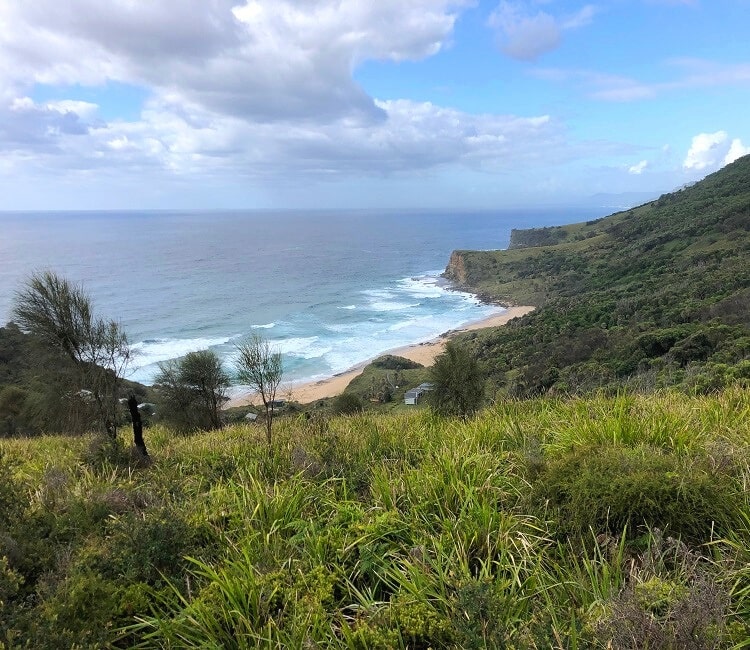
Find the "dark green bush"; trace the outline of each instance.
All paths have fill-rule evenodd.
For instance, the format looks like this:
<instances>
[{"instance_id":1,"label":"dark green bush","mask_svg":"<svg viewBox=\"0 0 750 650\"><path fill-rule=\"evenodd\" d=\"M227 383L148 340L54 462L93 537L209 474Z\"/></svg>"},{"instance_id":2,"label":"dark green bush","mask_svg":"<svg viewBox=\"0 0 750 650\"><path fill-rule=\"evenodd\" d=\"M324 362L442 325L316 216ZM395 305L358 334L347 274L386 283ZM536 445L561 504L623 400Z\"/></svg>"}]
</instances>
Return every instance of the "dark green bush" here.
<instances>
[{"instance_id":1,"label":"dark green bush","mask_svg":"<svg viewBox=\"0 0 750 650\"><path fill-rule=\"evenodd\" d=\"M377 368L389 370L402 370L415 369L424 367L422 364L403 357L392 355L382 355L373 361L371 365Z\"/></svg>"},{"instance_id":2,"label":"dark green bush","mask_svg":"<svg viewBox=\"0 0 750 650\"><path fill-rule=\"evenodd\" d=\"M668 534L695 542L704 542L730 526L737 507L737 492L731 478L712 469L705 460L698 458L682 458L649 448L580 447L552 460L541 474L533 492L536 502L550 505L557 516L559 533L569 536L587 536L590 528L597 534L607 532L618 537L626 527L631 538L643 532L649 527L659 527Z\"/></svg>"},{"instance_id":3,"label":"dark green bush","mask_svg":"<svg viewBox=\"0 0 750 650\"><path fill-rule=\"evenodd\" d=\"M504 619L503 615L504 601L497 592L496 588L488 581L473 580L459 586L456 591L455 601L451 619L453 630L462 648L481 648L504 647L503 643L506 639L506 635L502 625Z\"/></svg>"},{"instance_id":4,"label":"dark green bush","mask_svg":"<svg viewBox=\"0 0 750 650\"><path fill-rule=\"evenodd\" d=\"M138 515L124 517L111 528L109 548L105 556L98 561L107 563L96 568L114 580L119 576L126 576L129 582L142 582L152 585L160 584L163 576L174 578L181 576L187 564L184 558L197 541L208 542L205 537L174 510L166 509L144 518Z\"/></svg>"},{"instance_id":5,"label":"dark green bush","mask_svg":"<svg viewBox=\"0 0 750 650\"><path fill-rule=\"evenodd\" d=\"M364 410L364 404L362 399L357 395L350 393L343 393L334 399L332 409L335 414L349 415L358 413Z\"/></svg>"},{"instance_id":6,"label":"dark green bush","mask_svg":"<svg viewBox=\"0 0 750 650\"><path fill-rule=\"evenodd\" d=\"M444 352L437 357L430 371L430 378L434 388L429 393L429 402L437 414L449 416L458 416L466 419L478 410L484 399L484 386L486 377L476 358L468 348L449 340L445 347Z\"/></svg>"}]
</instances>

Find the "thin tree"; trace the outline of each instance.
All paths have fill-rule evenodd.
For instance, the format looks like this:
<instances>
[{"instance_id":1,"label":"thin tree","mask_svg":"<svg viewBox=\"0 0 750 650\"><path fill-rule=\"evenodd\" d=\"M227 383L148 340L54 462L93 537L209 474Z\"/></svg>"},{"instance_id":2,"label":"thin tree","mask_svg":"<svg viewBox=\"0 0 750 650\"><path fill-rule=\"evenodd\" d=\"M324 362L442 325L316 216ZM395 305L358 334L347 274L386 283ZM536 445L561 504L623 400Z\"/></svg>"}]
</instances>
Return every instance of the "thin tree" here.
<instances>
[{"instance_id":1,"label":"thin tree","mask_svg":"<svg viewBox=\"0 0 750 650\"><path fill-rule=\"evenodd\" d=\"M481 407L484 396L484 386L485 378L477 360L470 353L467 348L459 345L452 341L448 341L444 352L436 358L435 362L431 369L431 379L433 386L429 399L435 411L441 415L456 416L466 419Z\"/></svg>"},{"instance_id":2,"label":"thin tree","mask_svg":"<svg viewBox=\"0 0 750 650\"><path fill-rule=\"evenodd\" d=\"M220 407L226 399L226 392L230 382L229 378L223 367L221 360L216 353L210 350L203 350L187 354L183 359L181 376L182 382L195 387L203 402L213 428L221 428Z\"/></svg>"},{"instance_id":3,"label":"thin tree","mask_svg":"<svg viewBox=\"0 0 750 650\"><path fill-rule=\"evenodd\" d=\"M268 341L255 333L251 338L236 346L237 355L235 359L238 379L243 383L251 387L261 398L266 416L266 423L267 441L270 447L272 440L272 424L277 391L283 375L282 359L280 351L272 349Z\"/></svg>"},{"instance_id":4,"label":"thin tree","mask_svg":"<svg viewBox=\"0 0 750 650\"><path fill-rule=\"evenodd\" d=\"M222 427L220 409L226 398L226 392L230 382L218 355L209 349L189 353L179 359L159 363L160 370L155 379L155 384L161 392L164 409L167 415L176 425L186 429L217 429Z\"/></svg>"},{"instance_id":5,"label":"thin tree","mask_svg":"<svg viewBox=\"0 0 750 650\"><path fill-rule=\"evenodd\" d=\"M14 316L19 326L26 331L34 334L50 347L60 349L74 364L78 371L79 389L88 391L95 405L98 418L104 430L113 440L116 436L118 395L123 372L130 359L131 353L127 337L117 322L94 317L90 299L81 287L73 284L51 271L32 274L24 288L18 291L15 297Z\"/></svg>"}]
</instances>

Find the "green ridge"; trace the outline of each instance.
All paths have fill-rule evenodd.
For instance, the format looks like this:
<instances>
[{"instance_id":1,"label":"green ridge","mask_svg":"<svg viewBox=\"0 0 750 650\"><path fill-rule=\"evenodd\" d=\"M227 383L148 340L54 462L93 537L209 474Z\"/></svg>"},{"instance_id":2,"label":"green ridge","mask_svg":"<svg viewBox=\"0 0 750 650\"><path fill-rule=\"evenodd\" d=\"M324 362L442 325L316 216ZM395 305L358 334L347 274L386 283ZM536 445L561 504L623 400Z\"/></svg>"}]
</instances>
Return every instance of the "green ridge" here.
<instances>
[{"instance_id":1,"label":"green ridge","mask_svg":"<svg viewBox=\"0 0 750 650\"><path fill-rule=\"evenodd\" d=\"M554 228L515 232L509 251L455 251L445 275L464 287L500 302L536 305L537 311L501 330L465 335L464 340L471 343L485 362L499 391L526 396L552 389L575 393L595 388L629 386L648 389L665 385L679 385L703 391L750 379L750 156L746 156L693 186L661 197L657 201L598 220Z\"/></svg>"}]
</instances>

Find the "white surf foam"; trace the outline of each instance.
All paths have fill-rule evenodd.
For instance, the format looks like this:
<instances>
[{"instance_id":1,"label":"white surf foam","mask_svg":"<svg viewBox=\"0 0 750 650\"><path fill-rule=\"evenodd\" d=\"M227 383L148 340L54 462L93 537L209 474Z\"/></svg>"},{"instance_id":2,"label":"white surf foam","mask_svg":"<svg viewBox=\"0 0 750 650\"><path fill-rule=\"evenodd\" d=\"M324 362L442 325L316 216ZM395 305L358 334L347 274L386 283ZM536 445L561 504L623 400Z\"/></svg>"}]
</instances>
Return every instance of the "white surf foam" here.
<instances>
[{"instance_id":1,"label":"white surf foam","mask_svg":"<svg viewBox=\"0 0 750 650\"><path fill-rule=\"evenodd\" d=\"M373 301L368 304L370 309L377 312L384 312L399 311L419 307L421 303L413 303L393 301Z\"/></svg>"},{"instance_id":2,"label":"white surf foam","mask_svg":"<svg viewBox=\"0 0 750 650\"><path fill-rule=\"evenodd\" d=\"M150 383L158 371L157 363L184 356L189 353L226 344L236 337L208 338L199 338L185 339L149 339L135 343L130 347L133 355L127 378L138 382Z\"/></svg>"},{"instance_id":3,"label":"white surf foam","mask_svg":"<svg viewBox=\"0 0 750 650\"><path fill-rule=\"evenodd\" d=\"M287 355L297 357L303 359L313 359L322 357L331 351L331 346L321 342L320 337L316 336L310 337L294 337L276 341L271 341L272 346L278 346L283 355Z\"/></svg>"},{"instance_id":4,"label":"white surf foam","mask_svg":"<svg viewBox=\"0 0 750 650\"><path fill-rule=\"evenodd\" d=\"M444 296L449 291L445 285L445 281L439 276L439 272L435 272L401 279L398 283L399 289L416 298L439 298Z\"/></svg>"}]
</instances>

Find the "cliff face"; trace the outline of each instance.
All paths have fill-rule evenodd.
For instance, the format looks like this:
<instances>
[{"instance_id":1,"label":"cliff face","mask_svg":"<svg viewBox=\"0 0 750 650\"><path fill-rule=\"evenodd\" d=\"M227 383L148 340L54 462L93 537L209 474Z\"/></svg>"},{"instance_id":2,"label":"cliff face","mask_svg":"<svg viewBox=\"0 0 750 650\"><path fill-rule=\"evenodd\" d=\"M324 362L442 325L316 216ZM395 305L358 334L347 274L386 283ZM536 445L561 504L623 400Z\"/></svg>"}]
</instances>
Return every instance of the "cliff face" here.
<instances>
[{"instance_id":1,"label":"cliff face","mask_svg":"<svg viewBox=\"0 0 750 650\"><path fill-rule=\"evenodd\" d=\"M447 266L444 275L447 279L459 285L466 285L467 281L467 276L465 260L463 253L457 250L452 252Z\"/></svg>"}]
</instances>

